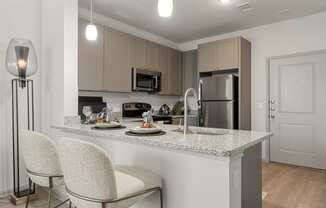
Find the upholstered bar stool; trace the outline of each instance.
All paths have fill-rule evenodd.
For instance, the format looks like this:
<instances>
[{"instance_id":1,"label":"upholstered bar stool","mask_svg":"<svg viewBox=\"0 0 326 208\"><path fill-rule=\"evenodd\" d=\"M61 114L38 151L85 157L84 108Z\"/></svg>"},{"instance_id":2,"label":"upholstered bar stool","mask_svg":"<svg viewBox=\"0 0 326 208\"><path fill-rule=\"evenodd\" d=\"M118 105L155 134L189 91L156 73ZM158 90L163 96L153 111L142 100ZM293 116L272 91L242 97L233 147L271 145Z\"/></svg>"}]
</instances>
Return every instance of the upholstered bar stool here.
<instances>
[{"instance_id":1,"label":"upholstered bar stool","mask_svg":"<svg viewBox=\"0 0 326 208\"><path fill-rule=\"evenodd\" d=\"M58 144L58 151L62 169L65 176L65 181L67 193L73 205L79 208L126 208L135 204L135 203L156 192L160 192L160 202L161 208L163 208L162 191L162 179L154 173L138 168L127 166L119 166L115 167L112 163L110 158L104 150L92 144L75 139L65 138L61 138Z\"/></svg>"},{"instance_id":2,"label":"upholstered bar stool","mask_svg":"<svg viewBox=\"0 0 326 208\"><path fill-rule=\"evenodd\" d=\"M31 190L33 183L43 187L49 188L48 207L52 206L51 205L51 200L53 188L57 186L64 186L63 175L61 170L59 158L57 152L55 145L52 140L43 134L32 131L25 130L21 130L20 133L21 146L24 160L29 178L29 194L27 198L26 207L27 208L29 204L30 198ZM67 200L55 206L58 207L69 201Z\"/></svg>"}]
</instances>

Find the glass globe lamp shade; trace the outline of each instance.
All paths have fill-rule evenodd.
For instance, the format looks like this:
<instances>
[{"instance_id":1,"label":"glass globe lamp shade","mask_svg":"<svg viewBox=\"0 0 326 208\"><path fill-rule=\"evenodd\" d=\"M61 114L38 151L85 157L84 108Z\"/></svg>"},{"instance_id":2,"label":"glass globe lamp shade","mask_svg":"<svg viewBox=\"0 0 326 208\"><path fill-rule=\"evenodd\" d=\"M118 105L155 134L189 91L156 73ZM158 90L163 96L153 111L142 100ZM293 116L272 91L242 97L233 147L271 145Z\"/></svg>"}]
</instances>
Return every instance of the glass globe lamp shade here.
<instances>
[{"instance_id":1,"label":"glass globe lamp shade","mask_svg":"<svg viewBox=\"0 0 326 208\"><path fill-rule=\"evenodd\" d=\"M33 75L37 72L38 66L37 58L35 49L32 42L30 40L22 39L12 39L9 44L7 51L6 58L6 67L9 73L19 78L22 82L21 83L23 88L24 86L24 80L29 77Z\"/></svg>"}]
</instances>

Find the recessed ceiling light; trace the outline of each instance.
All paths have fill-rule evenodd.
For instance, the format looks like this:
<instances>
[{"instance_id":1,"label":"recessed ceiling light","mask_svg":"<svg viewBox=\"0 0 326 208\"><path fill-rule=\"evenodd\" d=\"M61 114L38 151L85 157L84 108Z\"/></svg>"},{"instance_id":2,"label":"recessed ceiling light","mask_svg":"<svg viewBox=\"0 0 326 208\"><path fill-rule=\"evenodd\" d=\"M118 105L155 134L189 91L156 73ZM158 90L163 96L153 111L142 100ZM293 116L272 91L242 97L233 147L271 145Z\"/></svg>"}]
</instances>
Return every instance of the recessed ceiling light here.
<instances>
[{"instance_id":1,"label":"recessed ceiling light","mask_svg":"<svg viewBox=\"0 0 326 208\"><path fill-rule=\"evenodd\" d=\"M231 2L231 0L218 0L223 4L227 4Z\"/></svg>"}]
</instances>

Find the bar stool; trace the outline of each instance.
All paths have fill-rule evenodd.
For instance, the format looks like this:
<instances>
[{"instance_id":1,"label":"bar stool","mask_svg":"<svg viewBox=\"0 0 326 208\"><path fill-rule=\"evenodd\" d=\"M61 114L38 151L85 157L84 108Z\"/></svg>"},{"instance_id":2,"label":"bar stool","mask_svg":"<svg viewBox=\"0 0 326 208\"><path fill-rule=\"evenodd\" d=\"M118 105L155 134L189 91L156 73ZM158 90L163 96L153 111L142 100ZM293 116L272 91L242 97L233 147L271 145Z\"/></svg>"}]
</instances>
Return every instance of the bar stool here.
<instances>
[{"instance_id":1,"label":"bar stool","mask_svg":"<svg viewBox=\"0 0 326 208\"><path fill-rule=\"evenodd\" d=\"M61 166L65 176L65 181L67 193L73 205L79 208L125 208L130 207L137 202L158 191L160 195L160 206L163 208L162 189L162 181L161 177L149 171L138 168L127 166L118 166L114 167L110 158L105 151L95 145L75 139L65 138L61 138L58 143L58 149Z\"/></svg>"},{"instance_id":2,"label":"bar stool","mask_svg":"<svg viewBox=\"0 0 326 208\"><path fill-rule=\"evenodd\" d=\"M29 176L29 184L27 201L25 207L26 208L29 206L31 190L34 183L42 187L49 188L48 207L50 208L51 204L51 200L53 188L59 186L64 186L64 182L59 160L55 145L51 139L44 135L33 131L25 130L20 130L20 136L22 152L28 176ZM58 207L69 201L69 199L55 206Z\"/></svg>"}]
</instances>

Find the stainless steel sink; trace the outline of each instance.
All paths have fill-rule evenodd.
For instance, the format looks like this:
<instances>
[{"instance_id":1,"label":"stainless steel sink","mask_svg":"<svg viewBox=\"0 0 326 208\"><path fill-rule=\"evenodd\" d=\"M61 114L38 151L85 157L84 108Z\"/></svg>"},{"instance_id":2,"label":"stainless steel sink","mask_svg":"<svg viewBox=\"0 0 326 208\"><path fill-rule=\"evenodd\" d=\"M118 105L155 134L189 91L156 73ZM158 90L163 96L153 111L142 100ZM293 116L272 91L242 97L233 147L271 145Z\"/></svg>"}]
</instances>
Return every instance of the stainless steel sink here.
<instances>
[{"instance_id":1,"label":"stainless steel sink","mask_svg":"<svg viewBox=\"0 0 326 208\"><path fill-rule=\"evenodd\" d=\"M189 129L187 133L187 134L191 134L206 135L213 136L220 135L224 135L229 133L229 131L225 130L215 130L215 132L208 132L197 130ZM176 132L183 133L183 129L179 128L171 131Z\"/></svg>"}]
</instances>

